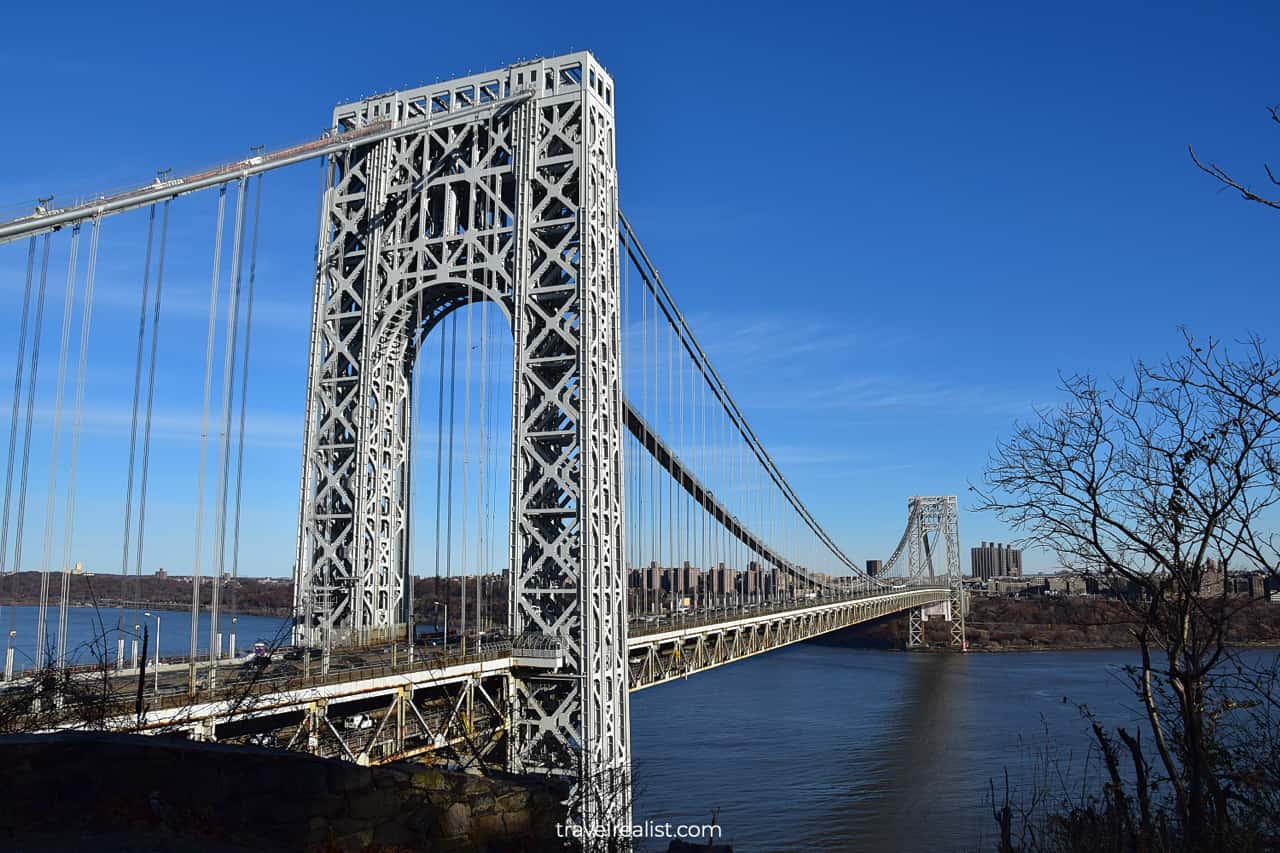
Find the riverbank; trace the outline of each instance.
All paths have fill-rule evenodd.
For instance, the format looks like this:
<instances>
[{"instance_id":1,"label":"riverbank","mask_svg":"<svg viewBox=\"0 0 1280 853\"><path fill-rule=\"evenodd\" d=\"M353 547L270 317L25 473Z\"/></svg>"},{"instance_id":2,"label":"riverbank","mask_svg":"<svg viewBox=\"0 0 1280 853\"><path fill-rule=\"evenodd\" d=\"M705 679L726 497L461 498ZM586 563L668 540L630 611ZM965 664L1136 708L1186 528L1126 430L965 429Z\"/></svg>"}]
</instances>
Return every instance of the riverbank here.
<instances>
[{"instance_id":1,"label":"riverbank","mask_svg":"<svg viewBox=\"0 0 1280 853\"><path fill-rule=\"evenodd\" d=\"M192 578L188 576L151 574L125 577L115 573L86 572L70 576L68 588L68 606L96 608L100 610L135 609L189 610L192 599ZM240 577L224 581L220 596L221 612L268 617L290 617L293 604L293 578ZM462 578L420 578L415 579L414 590L415 609L420 620L430 621L441 616L442 607L455 614L462 611ZM0 601L6 604L38 606L40 602L41 572L25 571L5 576L0 582ZM484 575L480 584L482 614L486 623L506 624L506 580L497 575ZM201 579L200 599L203 607L211 605L212 585L208 576ZM60 594L60 577L53 574L50 585L50 604L56 607ZM471 597L467 613L475 613L476 577L472 575L467 578Z\"/></svg>"},{"instance_id":2,"label":"riverbank","mask_svg":"<svg viewBox=\"0 0 1280 853\"><path fill-rule=\"evenodd\" d=\"M133 576L125 577L118 574L81 573L70 575L68 587L68 605L74 607L92 607L105 611L119 608L134 609L186 610L190 608L192 597L192 581L190 577ZM255 616L289 616L292 605L292 585L290 580L275 578L239 578L225 582L220 598L223 611ZM0 600L7 604L38 606L40 602L41 572L24 571L7 576L0 587ZM201 597L203 606L211 603L212 585L206 577L202 582ZM50 577L50 603L57 606L59 594L57 575Z\"/></svg>"},{"instance_id":3,"label":"riverbank","mask_svg":"<svg viewBox=\"0 0 1280 853\"><path fill-rule=\"evenodd\" d=\"M993 598L973 596L966 620L968 650L990 652L1048 650L1088 650L1137 648L1131 630L1135 623L1125 604L1115 600L1074 596L1049 596L1025 599ZM1234 647L1280 647L1280 604L1257 599L1242 607L1229 624L1228 641ZM907 632L906 613L873 624L851 628L833 637L833 642L885 649L905 647ZM926 643L932 647L946 647L950 641L949 624L939 619L924 623Z\"/></svg>"}]
</instances>

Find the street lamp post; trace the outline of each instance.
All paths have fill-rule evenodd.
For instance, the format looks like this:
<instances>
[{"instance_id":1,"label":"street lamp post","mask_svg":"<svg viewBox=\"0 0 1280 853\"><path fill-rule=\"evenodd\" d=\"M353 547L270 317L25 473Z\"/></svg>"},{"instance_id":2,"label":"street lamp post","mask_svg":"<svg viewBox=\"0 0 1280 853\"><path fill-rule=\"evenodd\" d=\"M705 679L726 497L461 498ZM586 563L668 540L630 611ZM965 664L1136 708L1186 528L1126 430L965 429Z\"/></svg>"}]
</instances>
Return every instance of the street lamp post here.
<instances>
[{"instance_id":1,"label":"street lamp post","mask_svg":"<svg viewBox=\"0 0 1280 853\"><path fill-rule=\"evenodd\" d=\"M7 682L12 680L13 674L14 652L14 641L16 634L16 630L9 630L8 635L4 674L4 680Z\"/></svg>"},{"instance_id":2,"label":"street lamp post","mask_svg":"<svg viewBox=\"0 0 1280 853\"><path fill-rule=\"evenodd\" d=\"M449 652L449 638L448 634L449 624L448 604L447 600L441 605L443 610L442 637L442 641L445 655L447 656ZM437 602L438 605L442 603Z\"/></svg>"},{"instance_id":3,"label":"street lamp post","mask_svg":"<svg viewBox=\"0 0 1280 853\"><path fill-rule=\"evenodd\" d=\"M155 613L154 617L156 622L155 639L155 674L154 691L157 695L159 691L160 669L159 671L160 659L160 615ZM149 612L144 612L144 617L151 617L154 615Z\"/></svg>"}]
</instances>

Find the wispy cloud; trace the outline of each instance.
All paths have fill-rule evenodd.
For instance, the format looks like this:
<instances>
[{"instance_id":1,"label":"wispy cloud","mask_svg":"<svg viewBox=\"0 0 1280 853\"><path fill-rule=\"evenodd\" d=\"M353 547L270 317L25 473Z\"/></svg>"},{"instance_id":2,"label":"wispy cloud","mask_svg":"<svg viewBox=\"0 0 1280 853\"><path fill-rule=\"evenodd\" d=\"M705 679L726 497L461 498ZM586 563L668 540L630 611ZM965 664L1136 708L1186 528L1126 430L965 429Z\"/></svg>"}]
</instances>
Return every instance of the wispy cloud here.
<instances>
[{"instance_id":1,"label":"wispy cloud","mask_svg":"<svg viewBox=\"0 0 1280 853\"><path fill-rule=\"evenodd\" d=\"M852 378L808 388L791 388L790 399L779 401L778 405L803 405L809 409L853 411L892 410L967 412L979 410L991 414L1013 415L1030 412L1034 401L1012 389L982 384L954 384L919 380L913 377L880 375Z\"/></svg>"},{"instance_id":2,"label":"wispy cloud","mask_svg":"<svg viewBox=\"0 0 1280 853\"><path fill-rule=\"evenodd\" d=\"M303 429L301 413L251 411L247 414L245 440L247 446L270 448L300 448ZM197 441L200 437L202 417L198 410L178 407L157 407L152 416L152 438L161 441ZM86 405L82 413L82 431L87 434L111 437L128 437L132 427L132 409L125 404ZM54 412L53 406L37 405L32 420L40 433L47 433L53 426ZM73 425L73 411L68 404L64 411L61 430L67 436ZM209 434L216 437L220 427L217 412L210 415ZM12 405L11 401L0 402L0 410L8 411ZM139 412L138 433L143 429L144 412ZM238 429L238 421L233 421L232 429Z\"/></svg>"}]
</instances>

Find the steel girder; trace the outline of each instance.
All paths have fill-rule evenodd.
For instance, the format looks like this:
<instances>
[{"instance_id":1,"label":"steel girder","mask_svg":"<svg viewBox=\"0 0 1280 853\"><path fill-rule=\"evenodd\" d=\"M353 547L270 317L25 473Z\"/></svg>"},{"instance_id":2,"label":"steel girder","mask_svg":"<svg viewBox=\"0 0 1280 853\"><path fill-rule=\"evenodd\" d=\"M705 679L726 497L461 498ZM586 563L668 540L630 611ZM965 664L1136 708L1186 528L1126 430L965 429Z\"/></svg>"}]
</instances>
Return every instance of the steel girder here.
<instances>
[{"instance_id":1,"label":"steel girder","mask_svg":"<svg viewBox=\"0 0 1280 853\"><path fill-rule=\"evenodd\" d=\"M411 441L411 377L417 349L429 330L451 311L472 301L491 300L507 312L513 331L512 525L510 630L515 637L532 634L559 642L566 665L556 674L531 673L511 678L509 769L576 779L577 817L595 823L627 820L629 762L623 531L617 180L612 81L590 53L581 52L338 106L333 117L339 129L434 118L428 126L332 156L319 239L295 600L299 642L362 641L397 634L405 620Z\"/></svg>"},{"instance_id":2,"label":"steel girder","mask_svg":"<svg viewBox=\"0 0 1280 853\"><path fill-rule=\"evenodd\" d=\"M903 611L918 614L921 608L947 602L947 588L939 587L906 590L860 599L855 599L794 610L750 615L704 626L655 632L652 636L634 636L631 641L629 664L631 690L637 690L674 680L810 638Z\"/></svg>"},{"instance_id":3,"label":"steel girder","mask_svg":"<svg viewBox=\"0 0 1280 853\"><path fill-rule=\"evenodd\" d=\"M194 739L271 746L349 761L367 766L429 755L431 761L446 763L462 769L501 767L509 709L505 706L507 672L480 673L442 683L430 681L407 683L393 690L373 693L368 697L318 697L287 711L249 706L232 711L173 724L165 731L184 731Z\"/></svg>"}]
</instances>

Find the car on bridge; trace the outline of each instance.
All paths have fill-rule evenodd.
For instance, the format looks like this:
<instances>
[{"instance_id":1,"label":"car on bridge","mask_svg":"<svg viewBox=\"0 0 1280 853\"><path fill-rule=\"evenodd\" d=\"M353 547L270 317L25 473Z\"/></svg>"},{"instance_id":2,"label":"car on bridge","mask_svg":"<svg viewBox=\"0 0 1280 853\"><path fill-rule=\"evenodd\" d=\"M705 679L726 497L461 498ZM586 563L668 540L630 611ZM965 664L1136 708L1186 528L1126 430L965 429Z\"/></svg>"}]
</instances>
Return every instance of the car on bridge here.
<instances>
[{"instance_id":1,"label":"car on bridge","mask_svg":"<svg viewBox=\"0 0 1280 853\"><path fill-rule=\"evenodd\" d=\"M341 725L343 729L349 731L361 730L373 728L374 724L373 718L365 714L356 714L343 718Z\"/></svg>"},{"instance_id":2,"label":"car on bridge","mask_svg":"<svg viewBox=\"0 0 1280 853\"><path fill-rule=\"evenodd\" d=\"M265 643L259 642L254 644L253 653L243 659L242 664L247 667L263 667L270 663L272 656Z\"/></svg>"}]
</instances>

